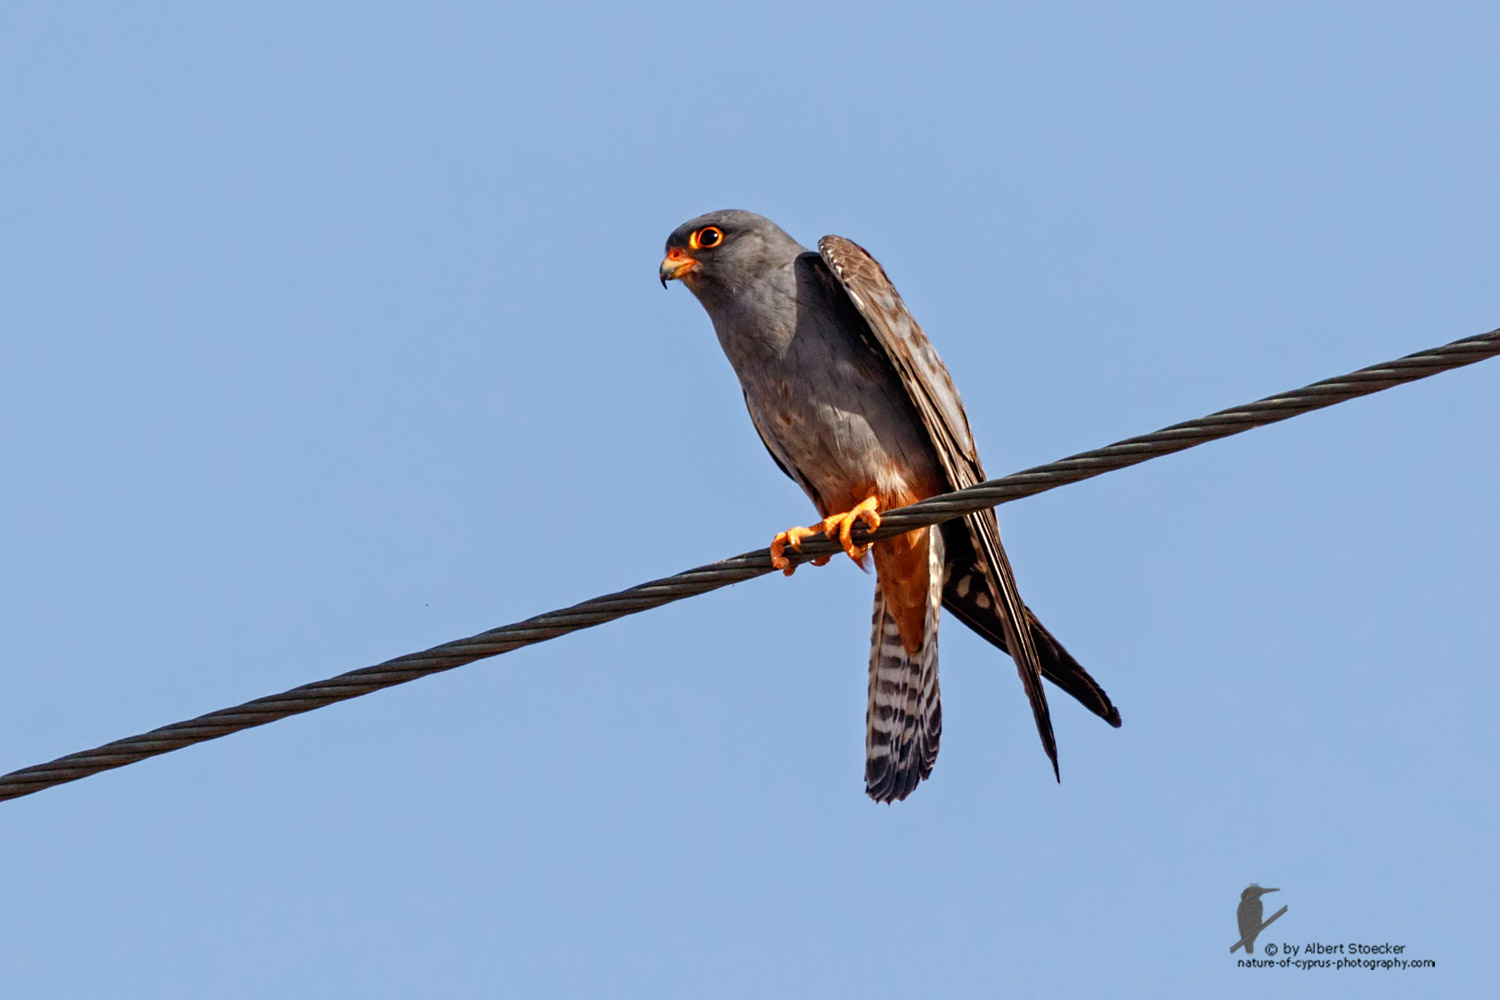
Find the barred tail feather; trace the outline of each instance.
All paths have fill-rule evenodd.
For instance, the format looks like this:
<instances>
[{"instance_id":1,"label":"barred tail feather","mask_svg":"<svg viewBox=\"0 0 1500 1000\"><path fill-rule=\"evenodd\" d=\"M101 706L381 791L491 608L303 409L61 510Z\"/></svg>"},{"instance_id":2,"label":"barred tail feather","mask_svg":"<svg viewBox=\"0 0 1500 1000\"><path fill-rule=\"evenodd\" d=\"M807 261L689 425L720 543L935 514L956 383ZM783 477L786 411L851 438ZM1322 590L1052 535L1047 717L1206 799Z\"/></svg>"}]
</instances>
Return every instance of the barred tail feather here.
<instances>
[{"instance_id":1,"label":"barred tail feather","mask_svg":"<svg viewBox=\"0 0 1500 1000\"><path fill-rule=\"evenodd\" d=\"M944 562L942 537L936 528L929 528L928 591L921 646L915 653L909 653L903 645L898 624L879 585L875 593L868 692L866 792L875 801L887 803L904 799L933 771L941 735L941 708L938 675L938 621L942 603Z\"/></svg>"}]
</instances>

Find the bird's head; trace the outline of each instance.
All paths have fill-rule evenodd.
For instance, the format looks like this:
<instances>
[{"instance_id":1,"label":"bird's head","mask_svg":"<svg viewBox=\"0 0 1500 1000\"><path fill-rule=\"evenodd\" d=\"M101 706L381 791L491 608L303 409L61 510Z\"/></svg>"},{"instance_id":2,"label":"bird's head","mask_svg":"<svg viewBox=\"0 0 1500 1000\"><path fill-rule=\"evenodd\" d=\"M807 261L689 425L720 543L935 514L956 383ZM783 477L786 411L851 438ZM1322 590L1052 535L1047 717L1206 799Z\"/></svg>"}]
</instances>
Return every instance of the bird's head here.
<instances>
[{"instance_id":1,"label":"bird's head","mask_svg":"<svg viewBox=\"0 0 1500 1000\"><path fill-rule=\"evenodd\" d=\"M743 210L724 210L705 214L682 224L668 237L659 273L664 288L668 280L680 280L700 298L735 292L771 271L784 266L805 250L775 223L763 217Z\"/></svg>"},{"instance_id":2,"label":"bird's head","mask_svg":"<svg viewBox=\"0 0 1500 1000\"><path fill-rule=\"evenodd\" d=\"M1259 898L1262 894L1279 891L1279 888L1263 888L1253 883L1242 892L1242 901Z\"/></svg>"}]
</instances>

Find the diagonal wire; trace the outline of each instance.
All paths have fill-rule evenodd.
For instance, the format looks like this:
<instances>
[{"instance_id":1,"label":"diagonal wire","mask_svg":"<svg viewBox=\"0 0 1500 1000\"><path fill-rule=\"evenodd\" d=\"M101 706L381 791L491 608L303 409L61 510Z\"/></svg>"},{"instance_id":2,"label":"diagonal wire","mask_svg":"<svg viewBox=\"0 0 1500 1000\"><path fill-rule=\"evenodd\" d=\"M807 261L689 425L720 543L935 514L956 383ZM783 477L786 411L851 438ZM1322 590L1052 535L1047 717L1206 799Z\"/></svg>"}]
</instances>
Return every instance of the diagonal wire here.
<instances>
[{"instance_id":1,"label":"diagonal wire","mask_svg":"<svg viewBox=\"0 0 1500 1000\"><path fill-rule=\"evenodd\" d=\"M0 802L107 770L383 689L772 572L768 550L760 549L522 621L241 704L0 776ZM1165 428L956 492L935 497L885 514L877 532L856 531L855 540L877 539L949 520L973 511L1031 495L1468 364L1500 354L1500 329ZM801 553L786 553L797 563L840 550L835 542L819 538L807 540Z\"/></svg>"}]
</instances>

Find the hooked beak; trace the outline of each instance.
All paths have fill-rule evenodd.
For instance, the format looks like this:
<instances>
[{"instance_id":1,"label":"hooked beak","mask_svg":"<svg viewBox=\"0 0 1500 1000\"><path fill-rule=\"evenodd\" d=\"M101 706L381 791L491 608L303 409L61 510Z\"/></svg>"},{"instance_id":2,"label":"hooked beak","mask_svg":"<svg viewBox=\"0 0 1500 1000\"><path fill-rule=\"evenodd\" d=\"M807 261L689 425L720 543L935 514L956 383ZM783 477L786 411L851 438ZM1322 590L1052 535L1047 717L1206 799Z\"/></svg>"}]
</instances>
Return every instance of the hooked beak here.
<instances>
[{"instance_id":1,"label":"hooked beak","mask_svg":"<svg viewBox=\"0 0 1500 1000\"><path fill-rule=\"evenodd\" d=\"M667 288L667 281L681 278L697 266L698 261L679 248L673 248L667 254L659 267L659 275L663 288Z\"/></svg>"}]
</instances>

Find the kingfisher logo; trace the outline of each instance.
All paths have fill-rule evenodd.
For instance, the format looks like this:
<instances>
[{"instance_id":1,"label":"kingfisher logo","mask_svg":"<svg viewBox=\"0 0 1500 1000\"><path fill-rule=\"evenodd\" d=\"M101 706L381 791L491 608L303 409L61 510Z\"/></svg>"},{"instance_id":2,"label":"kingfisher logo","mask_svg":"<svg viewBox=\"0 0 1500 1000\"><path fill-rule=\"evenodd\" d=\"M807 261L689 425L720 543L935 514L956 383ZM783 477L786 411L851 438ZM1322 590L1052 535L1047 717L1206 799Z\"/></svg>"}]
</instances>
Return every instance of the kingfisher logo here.
<instances>
[{"instance_id":1,"label":"kingfisher logo","mask_svg":"<svg viewBox=\"0 0 1500 1000\"><path fill-rule=\"evenodd\" d=\"M1281 891L1252 883L1242 891L1235 915L1240 938L1230 947L1231 955L1243 948L1245 954L1234 961L1239 968L1265 970L1281 968L1344 970L1407 970L1437 968L1434 960L1407 957L1407 945L1388 941L1349 941L1333 942L1322 940L1286 941L1284 936L1263 942L1260 955L1256 954L1257 940L1268 927L1289 911L1285 904L1267 919L1265 915L1264 895Z\"/></svg>"},{"instance_id":2,"label":"kingfisher logo","mask_svg":"<svg viewBox=\"0 0 1500 1000\"><path fill-rule=\"evenodd\" d=\"M1288 906L1283 906L1268 919L1263 920L1264 906L1261 898L1264 894L1281 891L1276 888L1263 888L1253 883L1243 890L1236 914L1240 939L1229 949L1233 953L1243 946L1247 954L1255 954L1255 940L1264 929L1287 912Z\"/></svg>"}]
</instances>

